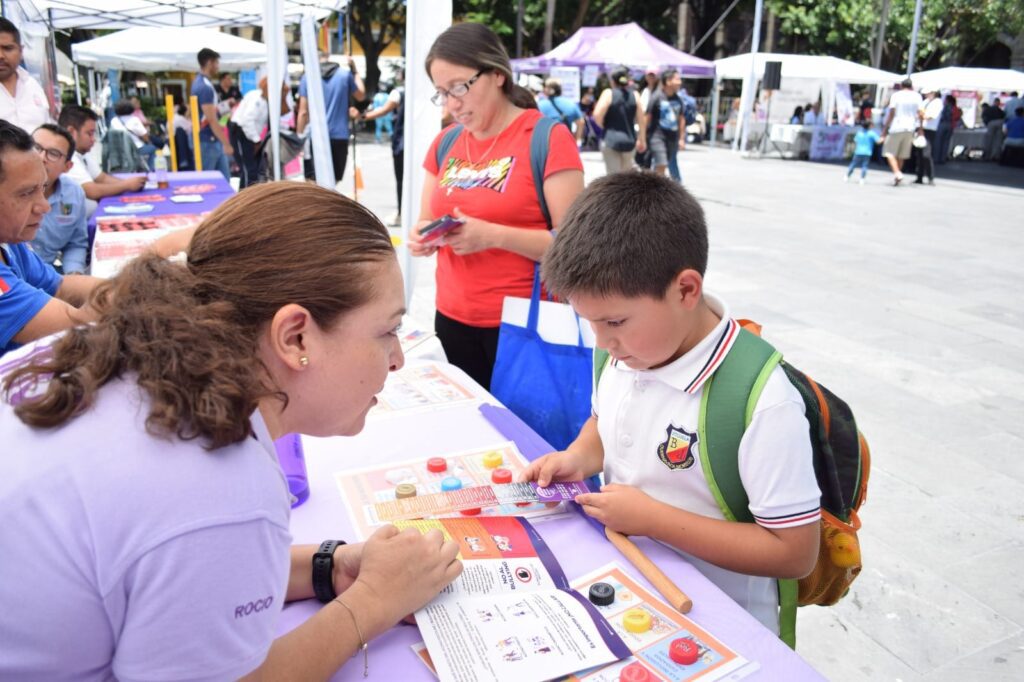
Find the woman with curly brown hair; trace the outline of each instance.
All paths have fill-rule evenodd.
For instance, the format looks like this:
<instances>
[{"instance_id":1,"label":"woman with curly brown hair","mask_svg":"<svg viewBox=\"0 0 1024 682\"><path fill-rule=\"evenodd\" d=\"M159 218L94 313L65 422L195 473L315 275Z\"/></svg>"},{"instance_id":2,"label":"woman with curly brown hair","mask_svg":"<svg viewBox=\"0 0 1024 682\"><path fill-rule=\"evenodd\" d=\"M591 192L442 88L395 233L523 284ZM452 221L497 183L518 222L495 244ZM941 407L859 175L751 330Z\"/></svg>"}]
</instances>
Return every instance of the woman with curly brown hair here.
<instances>
[{"instance_id":1,"label":"woman with curly brown hair","mask_svg":"<svg viewBox=\"0 0 1024 682\"><path fill-rule=\"evenodd\" d=\"M357 434L388 374L404 362L395 332L404 309L402 279L387 231L369 211L340 195L304 183L268 183L247 189L221 206L195 231L184 266L144 255L98 289L91 300L98 321L3 358L0 409L0 604L0 679L236 679L244 676L325 680L370 640L431 599L461 571L456 545L435 533L401 532L388 525L363 544L315 546L290 547L288 489L274 453L273 440L289 432L326 436ZM329 604L305 624L275 641L277 615L285 601L315 596Z\"/></svg>"}]
</instances>

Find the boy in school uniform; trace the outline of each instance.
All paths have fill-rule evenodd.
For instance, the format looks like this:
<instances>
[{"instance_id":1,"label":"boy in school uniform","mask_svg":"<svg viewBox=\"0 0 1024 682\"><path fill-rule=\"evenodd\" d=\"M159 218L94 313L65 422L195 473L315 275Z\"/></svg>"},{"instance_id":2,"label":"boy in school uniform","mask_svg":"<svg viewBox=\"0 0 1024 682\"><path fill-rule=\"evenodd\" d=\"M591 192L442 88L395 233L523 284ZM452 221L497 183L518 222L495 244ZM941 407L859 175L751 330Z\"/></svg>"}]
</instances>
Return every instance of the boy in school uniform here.
<instances>
[{"instance_id":1,"label":"boy in school uniform","mask_svg":"<svg viewBox=\"0 0 1024 682\"><path fill-rule=\"evenodd\" d=\"M537 459L522 476L543 485L559 480L580 480L603 471L606 483L599 492L577 497L585 512L610 528L628 535L646 535L675 549L772 631L779 633L777 578L802 578L813 569L819 549L820 493L813 468L809 428L801 398L780 367L772 371L739 446L739 471L756 523L727 522L704 475L703 446L697 433L703 387L730 350L740 329L724 302L703 292L708 243L703 213L697 201L680 185L654 173L621 173L595 180L574 202L542 264L547 289L566 299L592 325L598 345L612 355L592 398L593 414L569 448Z\"/></svg>"}]
</instances>

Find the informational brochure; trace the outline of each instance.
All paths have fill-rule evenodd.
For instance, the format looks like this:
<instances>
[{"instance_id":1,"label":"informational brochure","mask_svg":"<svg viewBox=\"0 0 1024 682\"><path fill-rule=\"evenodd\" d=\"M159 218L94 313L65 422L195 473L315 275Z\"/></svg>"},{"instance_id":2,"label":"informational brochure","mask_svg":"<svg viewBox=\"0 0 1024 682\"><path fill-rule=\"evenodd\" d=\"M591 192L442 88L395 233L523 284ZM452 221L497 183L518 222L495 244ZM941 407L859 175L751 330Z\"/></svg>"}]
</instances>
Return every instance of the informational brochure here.
<instances>
[{"instance_id":1,"label":"informational brochure","mask_svg":"<svg viewBox=\"0 0 1024 682\"><path fill-rule=\"evenodd\" d=\"M398 412L427 411L446 407L454 404L467 403L480 400L472 390L455 377L451 376L439 366L430 364L408 366L389 374L383 390L377 396L378 403L371 410L368 416L374 418L392 415Z\"/></svg>"},{"instance_id":2,"label":"informational brochure","mask_svg":"<svg viewBox=\"0 0 1024 682\"><path fill-rule=\"evenodd\" d=\"M571 589L566 576L541 537L527 520L513 516L397 522L398 528L413 527L423 532L436 528L459 544L464 573L415 616L436 673L442 682L540 682L607 665L631 655L628 646L590 600Z\"/></svg>"},{"instance_id":3,"label":"informational brochure","mask_svg":"<svg viewBox=\"0 0 1024 682\"><path fill-rule=\"evenodd\" d=\"M630 648L632 655L628 658L597 669L580 672L568 678L567 682L615 682L619 680L649 680L653 682L714 682L739 680L758 670L760 665L743 658L689 618L667 605L616 564L611 563L571 583L581 594L588 594L595 585L601 585L601 590L608 595L609 603L597 607ZM641 627L630 627L639 622Z\"/></svg>"},{"instance_id":4,"label":"informational brochure","mask_svg":"<svg viewBox=\"0 0 1024 682\"><path fill-rule=\"evenodd\" d=\"M570 583L579 597L595 593L604 597L591 606L599 612L629 650L628 654L610 662L551 677L562 682L624 682L636 680L655 682L736 682L758 671L761 667L755 662L743 658L713 635L663 602L615 563L610 563ZM418 643L412 647L414 652L441 680L471 678L449 678L437 665L437 649Z\"/></svg>"}]
</instances>

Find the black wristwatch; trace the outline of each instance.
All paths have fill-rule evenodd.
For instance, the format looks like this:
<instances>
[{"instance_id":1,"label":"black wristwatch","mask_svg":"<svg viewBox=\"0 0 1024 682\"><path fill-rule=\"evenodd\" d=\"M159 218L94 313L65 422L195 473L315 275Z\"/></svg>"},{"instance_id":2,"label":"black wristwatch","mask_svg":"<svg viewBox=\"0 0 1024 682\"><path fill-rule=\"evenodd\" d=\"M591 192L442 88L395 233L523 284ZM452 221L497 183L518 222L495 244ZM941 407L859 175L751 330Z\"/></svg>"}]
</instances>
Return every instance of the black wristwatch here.
<instances>
[{"instance_id":1,"label":"black wristwatch","mask_svg":"<svg viewBox=\"0 0 1024 682\"><path fill-rule=\"evenodd\" d=\"M341 540L325 540L313 556L312 563L312 584L315 596L321 603L328 603L337 597L333 583L334 552L339 546L347 544Z\"/></svg>"}]
</instances>

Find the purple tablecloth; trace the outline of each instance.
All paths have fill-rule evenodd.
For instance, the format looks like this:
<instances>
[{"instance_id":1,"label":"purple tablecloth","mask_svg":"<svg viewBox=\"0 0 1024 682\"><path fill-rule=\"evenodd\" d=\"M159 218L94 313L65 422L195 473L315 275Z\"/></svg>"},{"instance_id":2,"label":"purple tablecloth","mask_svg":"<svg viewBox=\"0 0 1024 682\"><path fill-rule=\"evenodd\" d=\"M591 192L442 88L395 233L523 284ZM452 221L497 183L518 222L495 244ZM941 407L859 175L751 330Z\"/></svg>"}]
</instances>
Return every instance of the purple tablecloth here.
<instances>
[{"instance_id":1,"label":"purple tablecloth","mask_svg":"<svg viewBox=\"0 0 1024 682\"><path fill-rule=\"evenodd\" d=\"M334 475L338 471L486 447L507 439L523 440L522 451L534 448L531 438L520 433L503 436L472 403L431 412L403 413L369 420L363 433L353 438L303 438L310 486L310 499L292 511L291 529L295 543L317 544L327 538L356 539ZM674 551L645 538L634 538L638 546L693 599L694 605L689 617L748 660L756 662L761 668L746 680L822 680L821 675ZM578 514L535 524L571 580L614 560L649 589L656 592L609 542ZM369 644L369 678L378 680L429 681L434 679L409 646L423 640L415 627L400 624ZM282 612L279 635L291 630L314 614L320 606L314 599L288 604ZM334 676L335 680L362 680L362 657L353 658ZM474 386L473 381L453 367L438 362L467 386ZM485 400L494 401L478 386L474 393Z\"/></svg>"},{"instance_id":2,"label":"purple tablecloth","mask_svg":"<svg viewBox=\"0 0 1024 682\"><path fill-rule=\"evenodd\" d=\"M214 209L235 193L232 187L219 171L184 171L168 173L170 187L166 189L154 189L104 198L99 201L97 209L89 223L89 234L90 248L95 238L96 222L98 218L126 215L122 213L107 213L108 209L112 207L121 208L132 204L121 200L125 197L152 196L158 195L164 197L164 201L146 202L153 206L152 210L138 214L142 216L151 216L181 214L197 215ZM214 189L201 195L204 201L197 203L176 203L170 200L176 188L197 184L214 185ZM131 177L139 174L118 174L117 177Z\"/></svg>"}]
</instances>

